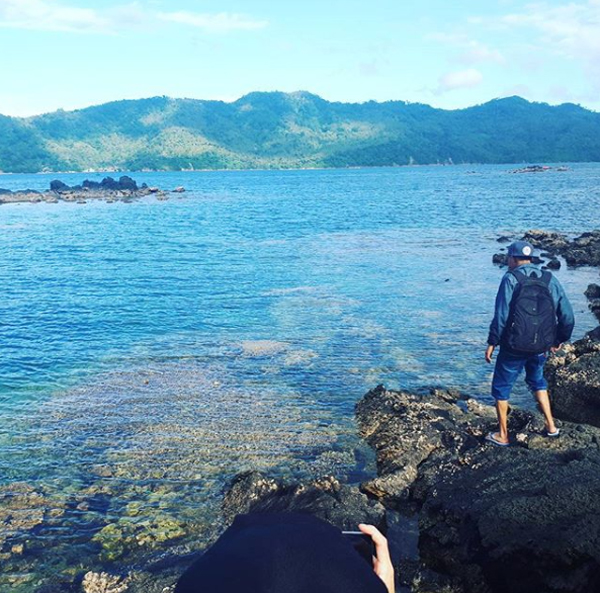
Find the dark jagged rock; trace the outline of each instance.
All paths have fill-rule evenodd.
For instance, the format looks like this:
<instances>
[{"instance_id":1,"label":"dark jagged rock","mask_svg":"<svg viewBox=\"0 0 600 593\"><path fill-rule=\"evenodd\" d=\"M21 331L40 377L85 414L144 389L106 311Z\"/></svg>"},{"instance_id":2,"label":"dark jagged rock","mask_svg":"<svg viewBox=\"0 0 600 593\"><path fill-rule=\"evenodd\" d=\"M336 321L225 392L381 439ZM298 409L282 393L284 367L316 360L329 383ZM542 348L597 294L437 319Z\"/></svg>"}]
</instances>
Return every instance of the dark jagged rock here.
<instances>
[{"instance_id":1,"label":"dark jagged rock","mask_svg":"<svg viewBox=\"0 0 600 593\"><path fill-rule=\"evenodd\" d=\"M500 266L507 266L508 264L508 258L507 254L498 253L493 255L492 260L493 263Z\"/></svg>"},{"instance_id":2,"label":"dark jagged rock","mask_svg":"<svg viewBox=\"0 0 600 593\"><path fill-rule=\"evenodd\" d=\"M576 422L588 423L600 427L600 326L581 339L571 344L565 344L560 352L548 361L545 372L552 396L554 413L559 418Z\"/></svg>"},{"instance_id":3,"label":"dark jagged rock","mask_svg":"<svg viewBox=\"0 0 600 593\"><path fill-rule=\"evenodd\" d=\"M164 191L154 187L150 188L145 182L140 188L131 177L125 175L120 177L118 181L108 175L100 182L86 179L81 184L70 186L59 180L53 180L50 185L50 191L40 192L36 190L20 190L15 192L0 190L0 203L35 202L45 201L49 203L55 203L59 200L84 204L91 199L99 199L111 202L118 200L129 202L134 199L153 194L159 199L166 199Z\"/></svg>"},{"instance_id":4,"label":"dark jagged rock","mask_svg":"<svg viewBox=\"0 0 600 593\"><path fill-rule=\"evenodd\" d=\"M102 188L107 189L114 191L117 191L121 189L121 188L118 182L113 178L109 176L103 178L100 184Z\"/></svg>"},{"instance_id":5,"label":"dark jagged rock","mask_svg":"<svg viewBox=\"0 0 600 593\"><path fill-rule=\"evenodd\" d=\"M535 173L546 172L552 168L548 166L534 165L530 165L525 167L524 167L509 171L509 172L514 174L525 173Z\"/></svg>"},{"instance_id":6,"label":"dark jagged rock","mask_svg":"<svg viewBox=\"0 0 600 593\"><path fill-rule=\"evenodd\" d=\"M584 233L570 242L565 235L558 233L535 229L527 231L521 238L530 242L537 248L546 250L555 255L557 254L564 257L568 265L573 266L587 265L594 266L600 266L600 230L596 230Z\"/></svg>"},{"instance_id":7,"label":"dark jagged rock","mask_svg":"<svg viewBox=\"0 0 600 593\"><path fill-rule=\"evenodd\" d=\"M364 522L373 524L381 528L385 526L385 510L379 502L370 499L355 487L343 484L333 477L324 477L306 484L289 484L269 478L257 472L247 472L239 475L234 479L223 500L222 510L226 522L230 523L236 515L251 512L302 512L309 513L330 522L341 529L356 530L358 523Z\"/></svg>"},{"instance_id":8,"label":"dark jagged rock","mask_svg":"<svg viewBox=\"0 0 600 593\"><path fill-rule=\"evenodd\" d=\"M102 187L100 183L100 182L95 181L86 179L81 184L83 188L85 188L93 190L97 190L101 188Z\"/></svg>"},{"instance_id":9,"label":"dark jagged rock","mask_svg":"<svg viewBox=\"0 0 600 593\"><path fill-rule=\"evenodd\" d=\"M59 192L71 189L68 185L63 182L59 180L53 180L50 184L50 190L55 192Z\"/></svg>"},{"instance_id":10,"label":"dark jagged rock","mask_svg":"<svg viewBox=\"0 0 600 593\"><path fill-rule=\"evenodd\" d=\"M508 266L508 255L503 253L498 253L493 255L492 260L493 263L501 267ZM546 263L544 260L536 256L532 256L532 263L538 265Z\"/></svg>"},{"instance_id":11,"label":"dark jagged rock","mask_svg":"<svg viewBox=\"0 0 600 593\"><path fill-rule=\"evenodd\" d=\"M125 190L134 192L138 190L137 184L131 177L127 176L121 176L118 183L121 190Z\"/></svg>"},{"instance_id":12,"label":"dark jagged rock","mask_svg":"<svg viewBox=\"0 0 600 593\"><path fill-rule=\"evenodd\" d=\"M554 258L549 260L545 267L551 270L557 270L561 268L561 264L560 260Z\"/></svg>"},{"instance_id":13,"label":"dark jagged rock","mask_svg":"<svg viewBox=\"0 0 600 593\"><path fill-rule=\"evenodd\" d=\"M540 415L517 409L509 415L509 428L514 438L512 447L501 448L485 443L484 435L497 425L493 409L449 391L435 390L428 394L388 391L380 386L367 394L357 406L356 415L361 433L376 451L379 477L363 485L365 490L394 505L407 500L421 508L419 546L421 561L428 567L446 576L453 585L444 590L464 593L529 592L586 592L596 590L600 573L600 430L594 427L562 423L560 438L552 440L542 436L543 421Z\"/></svg>"},{"instance_id":14,"label":"dark jagged rock","mask_svg":"<svg viewBox=\"0 0 600 593\"><path fill-rule=\"evenodd\" d=\"M595 266L600 266L600 229L595 231L587 232L578 237L571 242L568 247L564 249L563 254L568 264L572 266L586 265Z\"/></svg>"},{"instance_id":15,"label":"dark jagged rock","mask_svg":"<svg viewBox=\"0 0 600 593\"><path fill-rule=\"evenodd\" d=\"M531 229L523 235L522 239L531 243L534 247L544 249L552 253L560 252L560 251L568 246L568 240L566 236L560 233L554 232L550 232L537 229Z\"/></svg>"},{"instance_id":16,"label":"dark jagged rock","mask_svg":"<svg viewBox=\"0 0 600 593\"><path fill-rule=\"evenodd\" d=\"M587 298L589 302L588 305L590 309L597 319L600 321L600 286L596 284L590 284L584 293Z\"/></svg>"}]
</instances>

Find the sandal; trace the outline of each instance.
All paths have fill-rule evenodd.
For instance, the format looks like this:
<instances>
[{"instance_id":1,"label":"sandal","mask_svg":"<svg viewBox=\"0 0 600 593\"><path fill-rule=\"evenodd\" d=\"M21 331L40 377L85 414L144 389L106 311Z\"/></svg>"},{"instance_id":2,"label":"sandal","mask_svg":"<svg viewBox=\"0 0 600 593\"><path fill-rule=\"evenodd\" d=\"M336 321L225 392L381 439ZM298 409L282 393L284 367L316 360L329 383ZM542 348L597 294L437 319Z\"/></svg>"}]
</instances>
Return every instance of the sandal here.
<instances>
[{"instance_id":1,"label":"sandal","mask_svg":"<svg viewBox=\"0 0 600 593\"><path fill-rule=\"evenodd\" d=\"M486 434L485 440L497 446L503 446L501 447L509 446L510 442L503 442L497 439L495 436L497 433L490 432L487 436Z\"/></svg>"}]
</instances>

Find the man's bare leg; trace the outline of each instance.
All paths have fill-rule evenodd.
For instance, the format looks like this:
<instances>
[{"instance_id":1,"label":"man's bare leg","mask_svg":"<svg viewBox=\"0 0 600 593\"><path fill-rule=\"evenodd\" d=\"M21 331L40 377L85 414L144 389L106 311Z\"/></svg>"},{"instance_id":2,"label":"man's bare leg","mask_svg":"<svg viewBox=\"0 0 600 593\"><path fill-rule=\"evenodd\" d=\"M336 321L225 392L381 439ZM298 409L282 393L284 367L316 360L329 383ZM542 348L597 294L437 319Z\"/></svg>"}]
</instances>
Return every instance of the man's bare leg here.
<instances>
[{"instance_id":1,"label":"man's bare leg","mask_svg":"<svg viewBox=\"0 0 600 593\"><path fill-rule=\"evenodd\" d=\"M537 400L539 408L543 415L545 420L545 427L548 433L552 433L556 432L556 428L552 414L551 409L549 398L547 390L539 390L535 392L535 396Z\"/></svg>"},{"instance_id":2,"label":"man's bare leg","mask_svg":"<svg viewBox=\"0 0 600 593\"><path fill-rule=\"evenodd\" d=\"M497 415L499 426L498 438L497 438L500 442L509 443L508 433L507 422L508 411L509 405L507 400L496 400L496 407Z\"/></svg>"}]
</instances>

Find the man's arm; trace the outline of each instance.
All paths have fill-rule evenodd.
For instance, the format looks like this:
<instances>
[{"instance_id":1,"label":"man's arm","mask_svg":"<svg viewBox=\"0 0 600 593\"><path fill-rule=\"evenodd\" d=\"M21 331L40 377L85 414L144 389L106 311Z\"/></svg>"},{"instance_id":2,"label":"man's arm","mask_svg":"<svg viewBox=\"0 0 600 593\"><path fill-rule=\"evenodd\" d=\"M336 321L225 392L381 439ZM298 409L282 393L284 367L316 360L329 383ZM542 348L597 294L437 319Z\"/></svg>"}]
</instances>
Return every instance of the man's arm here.
<instances>
[{"instance_id":1,"label":"man's arm","mask_svg":"<svg viewBox=\"0 0 600 593\"><path fill-rule=\"evenodd\" d=\"M559 281L554 278L556 291L555 298L557 322L557 342L555 345L557 346L570 339L573 331L575 321L572 307L564 290Z\"/></svg>"},{"instance_id":2,"label":"man's arm","mask_svg":"<svg viewBox=\"0 0 600 593\"><path fill-rule=\"evenodd\" d=\"M504 276L501 282L496 296L495 305L495 312L494 317L490 325L487 343L490 346L497 346L500 342L507 323L510 310L510 304L517 281L513 274L508 272Z\"/></svg>"}]
</instances>

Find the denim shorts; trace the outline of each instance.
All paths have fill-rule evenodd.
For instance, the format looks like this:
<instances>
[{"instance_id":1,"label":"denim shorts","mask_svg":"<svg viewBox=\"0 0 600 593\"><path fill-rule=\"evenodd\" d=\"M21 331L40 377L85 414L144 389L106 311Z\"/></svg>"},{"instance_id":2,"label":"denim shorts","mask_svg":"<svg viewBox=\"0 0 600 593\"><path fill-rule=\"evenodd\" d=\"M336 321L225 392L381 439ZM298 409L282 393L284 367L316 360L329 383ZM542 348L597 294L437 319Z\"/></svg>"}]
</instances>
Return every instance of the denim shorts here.
<instances>
[{"instance_id":1,"label":"denim shorts","mask_svg":"<svg viewBox=\"0 0 600 593\"><path fill-rule=\"evenodd\" d=\"M543 374L544 365L546 360L546 354L522 354L512 352L501 347L497 356L494 373L492 381L492 396L497 400L508 400L513 386L524 367L525 369L525 380L532 393L541 390L547 390L547 383Z\"/></svg>"}]
</instances>

